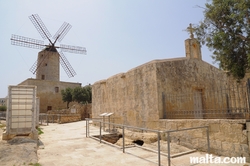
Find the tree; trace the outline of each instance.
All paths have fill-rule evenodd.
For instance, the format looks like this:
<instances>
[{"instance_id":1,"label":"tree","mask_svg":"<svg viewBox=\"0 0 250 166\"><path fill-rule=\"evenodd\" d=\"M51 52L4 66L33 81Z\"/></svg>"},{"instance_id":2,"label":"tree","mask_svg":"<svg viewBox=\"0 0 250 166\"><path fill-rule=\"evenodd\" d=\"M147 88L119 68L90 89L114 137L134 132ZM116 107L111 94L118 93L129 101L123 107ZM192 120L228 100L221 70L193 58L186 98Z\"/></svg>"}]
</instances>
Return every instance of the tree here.
<instances>
[{"instance_id":1,"label":"tree","mask_svg":"<svg viewBox=\"0 0 250 166\"><path fill-rule=\"evenodd\" d=\"M68 87L69 88L65 88L67 89L61 91L62 97L63 102L67 102L67 108L69 108L69 103L73 101L72 95L73 89L72 89Z\"/></svg>"},{"instance_id":2,"label":"tree","mask_svg":"<svg viewBox=\"0 0 250 166\"><path fill-rule=\"evenodd\" d=\"M87 103L89 100L89 93L87 89L83 87L76 87L73 91L72 97L73 95L73 100L79 103Z\"/></svg>"},{"instance_id":3,"label":"tree","mask_svg":"<svg viewBox=\"0 0 250 166\"><path fill-rule=\"evenodd\" d=\"M92 103L92 90L91 85L88 85L84 87L87 91L88 93L88 97L89 95L88 100L87 102L89 103Z\"/></svg>"},{"instance_id":4,"label":"tree","mask_svg":"<svg viewBox=\"0 0 250 166\"><path fill-rule=\"evenodd\" d=\"M250 67L250 16L250 0L213 0L205 4L204 13L204 19L195 29L195 33L197 36L197 38L201 43L206 45L213 53L212 57L215 61L219 63L219 67L224 70L227 71L239 80L243 78Z\"/></svg>"}]
</instances>

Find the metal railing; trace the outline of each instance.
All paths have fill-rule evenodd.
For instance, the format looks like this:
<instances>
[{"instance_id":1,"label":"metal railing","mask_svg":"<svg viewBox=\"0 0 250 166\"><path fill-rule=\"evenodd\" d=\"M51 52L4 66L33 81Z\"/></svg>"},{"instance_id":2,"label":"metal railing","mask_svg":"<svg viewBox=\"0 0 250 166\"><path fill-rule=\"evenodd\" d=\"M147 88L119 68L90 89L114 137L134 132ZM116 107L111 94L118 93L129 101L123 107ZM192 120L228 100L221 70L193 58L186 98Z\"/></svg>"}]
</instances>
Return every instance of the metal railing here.
<instances>
[{"instance_id":1,"label":"metal railing","mask_svg":"<svg viewBox=\"0 0 250 166\"><path fill-rule=\"evenodd\" d=\"M165 133L167 134L168 150L168 154L166 155L168 159L168 166L172 165L171 164L171 160L170 160L172 157L170 153L170 134L174 132L178 132L190 130L201 129L206 129L207 141L207 152L209 155L210 151L209 130L209 126L204 126L198 127L188 128L177 130L165 130L167 131L160 130L156 130L144 128L137 127L120 124L118 124L102 121L102 119L98 118L92 118L94 119L86 118L86 137L91 137L90 134L90 121L94 122L99 125L99 142L102 143L102 129L105 124L116 126L122 129L122 150L124 154L125 152L125 129L129 129L141 131L143 132L144 131L150 132L157 133L157 149L158 161L158 165L161 166L161 153L161 144L160 142L161 138L161 134Z\"/></svg>"},{"instance_id":2,"label":"metal railing","mask_svg":"<svg viewBox=\"0 0 250 166\"><path fill-rule=\"evenodd\" d=\"M61 116L61 114L52 114L40 113L39 116L39 123L42 125L44 123L48 125L50 123L56 123L60 122Z\"/></svg>"},{"instance_id":3,"label":"metal railing","mask_svg":"<svg viewBox=\"0 0 250 166\"><path fill-rule=\"evenodd\" d=\"M163 119L248 119L250 112L250 82L249 80L247 85L243 84L233 84L226 87L219 87L211 90L207 89L196 89L189 93L182 93L170 94L162 92L163 111L162 113Z\"/></svg>"}]
</instances>

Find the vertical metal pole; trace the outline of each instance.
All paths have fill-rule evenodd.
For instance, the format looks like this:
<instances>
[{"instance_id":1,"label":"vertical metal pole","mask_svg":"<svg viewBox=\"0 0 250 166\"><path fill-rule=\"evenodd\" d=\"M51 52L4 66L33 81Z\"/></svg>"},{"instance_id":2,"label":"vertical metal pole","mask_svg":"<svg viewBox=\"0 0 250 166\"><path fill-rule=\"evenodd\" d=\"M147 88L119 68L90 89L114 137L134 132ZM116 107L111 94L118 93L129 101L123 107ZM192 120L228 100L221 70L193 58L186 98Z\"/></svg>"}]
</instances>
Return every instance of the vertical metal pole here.
<instances>
[{"instance_id":1,"label":"vertical metal pole","mask_svg":"<svg viewBox=\"0 0 250 166\"><path fill-rule=\"evenodd\" d=\"M110 115L109 117L109 134L110 132Z\"/></svg>"},{"instance_id":2,"label":"vertical metal pole","mask_svg":"<svg viewBox=\"0 0 250 166\"><path fill-rule=\"evenodd\" d=\"M208 125L206 129L207 131L207 138L208 150L208 154L210 154L210 147L209 134L209 127Z\"/></svg>"},{"instance_id":3,"label":"vertical metal pole","mask_svg":"<svg viewBox=\"0 0 250 166\"><path fill-rule=\"evenodd\" d=\"M87 125L88 119L86 119L86 137L88 137L88 123Z\"/></svg>"},{"instance_id":4,"label":"vertical metal pole","mask_svg":"<svg viewBox=\"0 0 250 166\"><path fill-rule=\"evenodd\" d=\"M54 123L54 115L52 115L52 123Z\"/></svg>"},{"instance_id":5,"label":"vertical metal pole","mask_svg":"<svg viewBox=\"0 0 250 166\"><path fill-rule=\"evenodd\" d=\"M170 157L170 133L168 131L167 133L168 147L168 166L172 165L171 164Z\"/></svg>"},{"instance_id":6,"label":"vertical metal pole","mask_svg":"<svg viewBox=\"0 0 250 166\"><path fill-rule=\"evenodd\" d=\"M102 126L102 122L100 122L100 136L99 134L100 144L101 142L102 137L101 134Z\"/></svg>"},{"instance_id":7,"label":"vertical metal pole","mask_svg":"<svg viewBox=\"0 0 250 166\"><path fill-rule=\"evenodd\" d=\"M47 124L48 126L48 114L46 114L46 118Z\"/></svg>"},{"instance_id":8,"label":"vertical metal pole","mask_svg":"<svg viewBox=\"0 0 250 166\"><path fill-rule=\"evenodd\" d=\"M160 132L158 132L158 165L161 166L161 162L160 153Z\"/></svg>"},{"instance_id":9,"label":"vertical metal pole","mask_svg":"<svg viewBox=\"0 0 250 166\"><path fill-rule=\"evenodd\" d=\"M124 135L125 131L124 133L124 127L123 125L122 131L123 145L123 153L125 153L125 133Z\"/></svg>"},{"instance_id":10,"label":"vertical metal pole","mask_svg":"<svg viewBox=\"0 0 250 166\"><path fill-rule=\"evenodd\" d=\"M88 136L90 136L90 132L89 129L90 131L90 127L89 123L90 123L88 119Z\"/></svg>"}]
</instances>

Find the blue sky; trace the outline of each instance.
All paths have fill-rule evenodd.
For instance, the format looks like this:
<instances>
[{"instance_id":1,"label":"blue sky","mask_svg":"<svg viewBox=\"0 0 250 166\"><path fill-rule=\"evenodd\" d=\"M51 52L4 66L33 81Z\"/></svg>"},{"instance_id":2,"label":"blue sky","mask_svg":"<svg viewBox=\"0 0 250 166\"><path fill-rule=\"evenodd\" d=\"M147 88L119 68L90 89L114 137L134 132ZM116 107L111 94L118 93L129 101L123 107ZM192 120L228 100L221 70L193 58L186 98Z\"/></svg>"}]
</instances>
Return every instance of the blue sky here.
<instances>
[{"instance_id":1,"label":"blue sky","mask_svg":"<svg viewBox=\"0 0 250 166\"><path fill-rule=\"evenodd\" d=\"M83 86L112 76L122 72L126 72L132 68L155 59L165 59L185 56L184 40L189 38L189 34L183 30L188 27L189 23L198 24L203 18L203 10L195 5L204 6L207 0L62 0L44 0L40 1L28 0L0 0L1 44L1 57L0 98L7 96L7 90L9 85L16 85L29 78L36 78L29 70L36 60L39 50L11 45L10 39L12 34L43 40L27 16L34 14L38 14L52 35L53 36L60 27L64 21L69 23L73 26L60 44L65 44L86 47L87 51L87 55L65 53L65 55L77 74L74 78L69 78L62 68L61 71L61 81L74 82L80 82ZM212 64L211 52L203 45L202 50L203 60ZM45 40L45 45L49 42Z\"/></svg>"}]
</instances>

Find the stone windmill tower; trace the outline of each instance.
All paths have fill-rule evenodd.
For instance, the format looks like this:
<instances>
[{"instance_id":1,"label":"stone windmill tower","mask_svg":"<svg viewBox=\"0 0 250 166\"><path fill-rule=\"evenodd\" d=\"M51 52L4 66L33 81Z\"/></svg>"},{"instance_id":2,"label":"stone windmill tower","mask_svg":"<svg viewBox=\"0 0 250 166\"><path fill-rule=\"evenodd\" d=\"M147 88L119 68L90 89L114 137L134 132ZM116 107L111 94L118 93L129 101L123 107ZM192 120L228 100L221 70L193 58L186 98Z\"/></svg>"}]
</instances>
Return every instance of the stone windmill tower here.
<instances>
[{"instance_id":1,"label":"stone windmill tower","mask_svg":"<svg viewBox=\"0 0 250 166\"><path fill-rule=\"evenodd\" d=\"M14 45L32 48L43 50L39 52L37 60L29 70L34 74L36 73L36 79L47 80L60 81L60 69L59 62L65 71L69 77L75 77L76 73L62 52L67 52L81 54L86 54L86 49L83 47L66 45L60 44L60 46L55 45L57 41L61 42L64 37L68 32L72 26L68 23L64 22L62 25L53 37L54 42L51 41L51 35L50 33L38 15L34 13L34 15L29 16L29 18L44 40L47 39L49 42L48 46L44 44L44 41L34 39L20 36L16 35L12 35L11 40L11 44ZM56 50L60 48L60 51Z\"/></svg>"}]
</instances>

